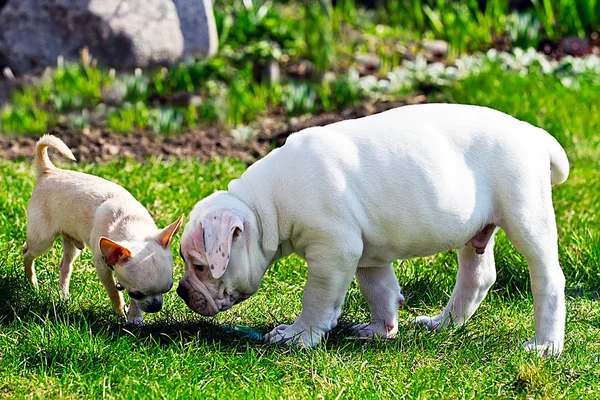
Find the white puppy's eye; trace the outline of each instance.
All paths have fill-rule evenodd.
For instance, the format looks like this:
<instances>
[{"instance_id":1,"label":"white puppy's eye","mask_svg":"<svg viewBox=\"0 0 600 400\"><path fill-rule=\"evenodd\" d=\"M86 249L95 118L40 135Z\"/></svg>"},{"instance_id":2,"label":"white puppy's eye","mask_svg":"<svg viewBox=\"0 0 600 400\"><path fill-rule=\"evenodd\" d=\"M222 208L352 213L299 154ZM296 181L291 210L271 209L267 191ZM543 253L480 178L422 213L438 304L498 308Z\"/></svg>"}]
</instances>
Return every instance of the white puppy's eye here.
<instances>
[{"instance_id":1,"label":"white puppy's eye","mask_svg":"<svg viewBox=\"0 0 600 400\"><path fill-rule=\"evenodd\" d=\"M203 272L205 268L205 266L200 264L195 264L193 265L195 269L201 272Z\"/></svg>"},{"instance_id":2,"label":"white puppy's eye","mask_svg":"<svg viewBox=\"0 0 600 400\"><path fill-rule=\"evenodd\" d=\"M242 230L241 229L236 227L233 234L233 239L237 239L242 232Z\"/></svg>"}]
</instances>

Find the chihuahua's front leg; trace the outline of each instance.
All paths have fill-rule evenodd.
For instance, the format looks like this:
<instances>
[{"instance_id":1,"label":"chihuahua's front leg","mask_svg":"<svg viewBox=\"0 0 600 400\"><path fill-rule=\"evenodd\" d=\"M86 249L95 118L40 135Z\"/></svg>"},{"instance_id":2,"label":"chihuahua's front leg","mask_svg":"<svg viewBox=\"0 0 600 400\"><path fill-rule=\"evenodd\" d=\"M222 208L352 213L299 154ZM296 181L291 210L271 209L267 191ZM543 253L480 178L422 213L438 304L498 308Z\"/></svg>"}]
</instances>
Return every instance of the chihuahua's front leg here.
<instances>
[{"instance_id":1,"label":"chihuahua's front leg","mask_svg":"<svg viewBox=\"0 0 600 400\"><path fill-rule=\"evenodd\" d=\"M114 312L124 317L125 317L125 306L122 293L116 289L116 284L113 276L113 272L103 260L101 255L95 256L94 257L94 262L97 274L105 289L113 306Z\"/></svg>"},{"instance_id":2,"label":"chihuahua's front leg","mask_svg":"<svg viewBox=\"0 0 600 400\"><path fill-rule=\"evenodd\" d=\"M127 312L127 323L137 326L140 326L144 324L143 313L139 307L137 301L130 298L130 303L129 308Z\"/></svg>"},{"instance_id":3,"label":"chihuahua's front leg","mask_svg":"<svg viewBox=\"0 0 600 400\"><path fill-rule=\"evenodd\" d=\"M362 251L362 241L352 241L355 246L347 250L348 242L346 242L344 247L327 246L311 249L310 254L307 250L308 278L303 296L301 313L297 320L291 325L279 325L264 337L266 342L293 344L303 346L313 346L319 343L324 335L336 326L348 287L352 280Z\"/></svg>"}]
</instances>

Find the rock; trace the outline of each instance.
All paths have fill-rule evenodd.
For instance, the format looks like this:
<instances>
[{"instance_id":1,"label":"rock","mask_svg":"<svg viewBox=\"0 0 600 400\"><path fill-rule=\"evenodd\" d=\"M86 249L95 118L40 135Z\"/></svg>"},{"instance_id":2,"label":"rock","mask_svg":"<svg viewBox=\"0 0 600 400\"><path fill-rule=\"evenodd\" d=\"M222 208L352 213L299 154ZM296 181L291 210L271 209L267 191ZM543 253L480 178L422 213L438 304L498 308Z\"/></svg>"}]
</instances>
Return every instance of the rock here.
<instances>
[{"instance_id":1,"label":"rock","mask_svg":"<svg viewBox=\"0 0 600 400\"><path fill-rule=\"evenodd\" d=\"M426 52L430 54L435 58L443 58L447 56L449 48L448 42L441 40L426 40L421 43L421 46Z\"/></svg>"},{"instance_id":2,"label":"rock","mask_svg":"<svg viewBox=\"0 0 600 400\"><path fill-rule=\"evenodd\" d=\"M308 60L301 59L303 60L289 62L286 67L286 71L287 75L291 77L302 78L311 78L315 71L314 64Z\"/></svg>"},{"instance_id":3,"label":"rock","mask_svg":"<svg viewBox=\"0 0 600 400\"><path fill-rule=\"evenodd\" d=\"M215 54L218 49L218 37L215 20L213 15L212 0L173 0L178 13L180 28L183 36L184 44L184 55L189 56L210 56Z\"/></svg>"},{"instance_id":4,"label":"rock","mask_svg":"<svg viewBox=\"0 0 600 400\"><path fill-rule=\"evenodd\" d=\"M211 0L8 0L0 12L0 62L10 67L15 73L22 74L40 66L55 66L59 55L68 60L78 60L81 48L87 47L92 56L102 64L121 69L173 63L187 57L213 55L217 49L217 35Z\"/></svg>"},{"instance_id":5,"label":"rock","mask_svg":"<svg viewBox=\"0 0 600 400\"><path fill-rule=\"evenodd\" d=\"M361 53L354 56L355 61L358 65L358 71L361 76L374 74L380 67L381 63L379 57L373 54L367 54Z\"/></svg>"},{"instance_id":6,"label":"rock","mask_svg":"<svg viewBox=\"0 0 600 400\"><path fill-rule=\"evenodd\" d=\"M582 57L592 53L592 47L589 40L584 38L565 38L559 41L557 48L558 52L563 54L570 55L577 57Z\"/></svg>"},{"instance_id":7,"label":"rock","mask_svg":"<svg viewBox=\"0 0 600 400\"><path fill-rule=\"evenodd\" d=\"M111 156L116 156L119 152L119 147L113 144L109 144L105 147L107 151L107 153Z\"/></svg>"},{"instance_id":8,"label":"rock","mask_svg":"<svg viewBox=\"0 0 600 400\"><path fill-rule=\"evenodd\" d=\"M117 83L101 90L101 98L103 103L107 105L116 107L120 106L123 102L127 94L127 88L122 84Z\"/></svg>"}]
</instances>

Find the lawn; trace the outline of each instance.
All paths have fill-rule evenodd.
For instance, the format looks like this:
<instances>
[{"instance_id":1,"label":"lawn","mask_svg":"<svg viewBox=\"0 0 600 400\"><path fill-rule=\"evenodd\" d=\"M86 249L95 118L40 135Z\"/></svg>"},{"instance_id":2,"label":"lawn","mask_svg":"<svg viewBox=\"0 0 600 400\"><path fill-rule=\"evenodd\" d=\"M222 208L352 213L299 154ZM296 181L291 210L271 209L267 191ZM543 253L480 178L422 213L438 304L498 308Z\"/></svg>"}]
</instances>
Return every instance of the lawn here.
<instances>
[{"instance_id":1,"label":"lawn","mask_svg":"<svg viewBox=\"0 0 600 400\"><path fill-rule=\"evenodd\" d=\"M309 350L264 345L221 331L222 325L233 323L268 329L280 323L290 323L300 314L302 290L306 279L306 264L296 256L277 262L268 271L259 292L253 298L214 318L203 318L191 312L172 290L166 297L164 311L147 317L148 326L135 330L124 325L114 316L86 249L76 263L68 302L58 299L58 264L62 255L59 243L36 263L41 289L34 293L24 278L21 249L25 239L27 202L36 179L30 161L0 162L0 345L0 397L214 398L323 398L472 398L476 397L535 398L592 398L600 393L600 188L600 83L581 77L568 89L556 77L507 73L498 69L470 77L434 95L438 100L489 105L545 128L561 141L573 163L568 181L553 190L559 232L560 258L567 280L566 350L560 358L541 359L520 349L520 344L533 335L533 302L529 286L527 265L501 232L495 247L498 279L482 306L466 326L435 334L410 324L415 315L438 312L445 305L454 283L457 266L455 251L396 264L396 271L408 301L399 313L400 323L398 338L386 341L366 341L349 338L344 326L369 320L366 303L353 282L347 297L341 324L325 343ZM123 160L101 165L61 164L65 167L99 175L123 185L147 207L159 225L165 225L181 213L188 213L199 199L221 188L244 171L245 165L234 160L217 160L204 164L193 161L150 159L145 163ZM175 280L183 275L182 261L175 256ZM171 250L177 255L179 234Z\"/></svg>"}]
</instances>

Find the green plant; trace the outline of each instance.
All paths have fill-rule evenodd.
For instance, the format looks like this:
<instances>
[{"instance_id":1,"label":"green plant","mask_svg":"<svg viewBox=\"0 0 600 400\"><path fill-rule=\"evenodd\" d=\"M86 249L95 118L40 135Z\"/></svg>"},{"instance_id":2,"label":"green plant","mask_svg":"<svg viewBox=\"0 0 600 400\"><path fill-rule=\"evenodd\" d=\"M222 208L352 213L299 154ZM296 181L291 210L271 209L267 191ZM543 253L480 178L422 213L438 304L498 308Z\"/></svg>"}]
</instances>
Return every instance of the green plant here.
<instances>
[{"instance_id":1,"label":"green plant","mask_svg":"<svg viewBox=\"0 0 600 400\"><path fill-rule=\"evenodd\" d=\"M48 101L56 111L62 112L96 106L101 100L101 91L103 87L110 85L113 81L112 77L104 70L91 66L87 66L83 64L66 64L57 68L54 72L51 80L42 85L40 92L47 92Z\"/></svg>"},{"instance_id":2,"label":"green plant","mask_svg":"<svg viewBox=\"0 0 600 400\"><path fill-rule=\"evenodd\" d=\"M254 83L248 84L249 80L235 80L228 91L227 98L227 122L234 126L252 121L259 115L267 111L268 107L268 100L269 86L265 84L260 84Z\"/></svg>"},{"instance_id":3,"label":"green plant","mask_svg":"<svg viewBox=\"0 0 600 400\"><path fill-rule=\"evenodd\" d=\"M299 83L291 82L284 86L282 100L287 116L295 116L315 112L317 108L317 92L312 84L308 83Z\"/></svg>"},{"instance_id":4,"label":"green plant","mask_svg":"<svg viewBox=\"0 0 600 400\"><path fill-rule=\"evenodd\" d=\"M22 133L43 134L47 132L50 126L54 124L54 119L53 115L35 106L31 107L18 106L14 108L8 107L3 110L0 115L0 131Z\"/></svg>"},{"instance_id":5,"label":"green plant","mask_svg":"<svg viewBox=\"0 0 600 400\"><path fill-rule=\"evenodd\" d=\"M425 3L423 10L429 25L436 36L448 41L450 46L450 58L453 59L461 53L484 49L491 46L495 37L504 33L506 23L507 3L501 0L490 0L486 2L485 10L481 11L476 0L454 2L447 0L436 0L433 7Z\"/></svg>"},{"instance_id":6,"label":"green plant","mask_svg":"<svg viewBox=\"0 0 600 400\"><path fill-rule=\"evenodd\" d=\"M359 85L358 74L356 71L350 71L349 73L336 77L330 84L331 89L330 94L332 101L336 108L358 105L362 100L366 98L367 94Z\"/></svg>"},{"instance_id":7,"label":"green plant","mask_svg":"<svg viewBox=\"0 0 600 400\"><path fill-rule=\"evenodd\" d=\"M540 20L545 32L546 36L552 40L556 41L564 36L573 35L584 37L595 30L600 29L600 1L596 0L532 0L537 18Z\"/></svg>"},{"instance_id":8,"label":"green plant","mask_svg":"<svg viewBox=\"0 0 600 400\"><path fill-rule=\"evenodd\" d=\"M148 126L150 118L150 112L146 106L141 101L133 104L127 102L120 108L110 111L107 118L108 126L115 131L125 133L133 131L135 128L140 129L144 129Z\"/></svg>"},{"instance_id":9,"label":"green plant","mask_svg":"<svg viewBox=\"0 0 600 400\"><path fill-rule=\"evenodd\" d=\"M306 52L308 59L313 62L317 72L321 74L329 70L335 60L335 41L333 15L333 10L330 0L322 0L318 2L308 1L303 8L304 12L304 17L302 20L302 30L304 34L304 39L306 43Z\"/></svg>"},{"instance_id":10,"label":"green plant","mask_svg":"<svg viewBox=\"0 0 600 400\"><path fill-rule=\"evenodd\" d=\"M513 47L528 48L530 47L537 48L541 38L540 35L541 24L540 20L536 18L534 12L514 12L507 16L507 23L506 30Z\"/></svg>"}]
</instances>

